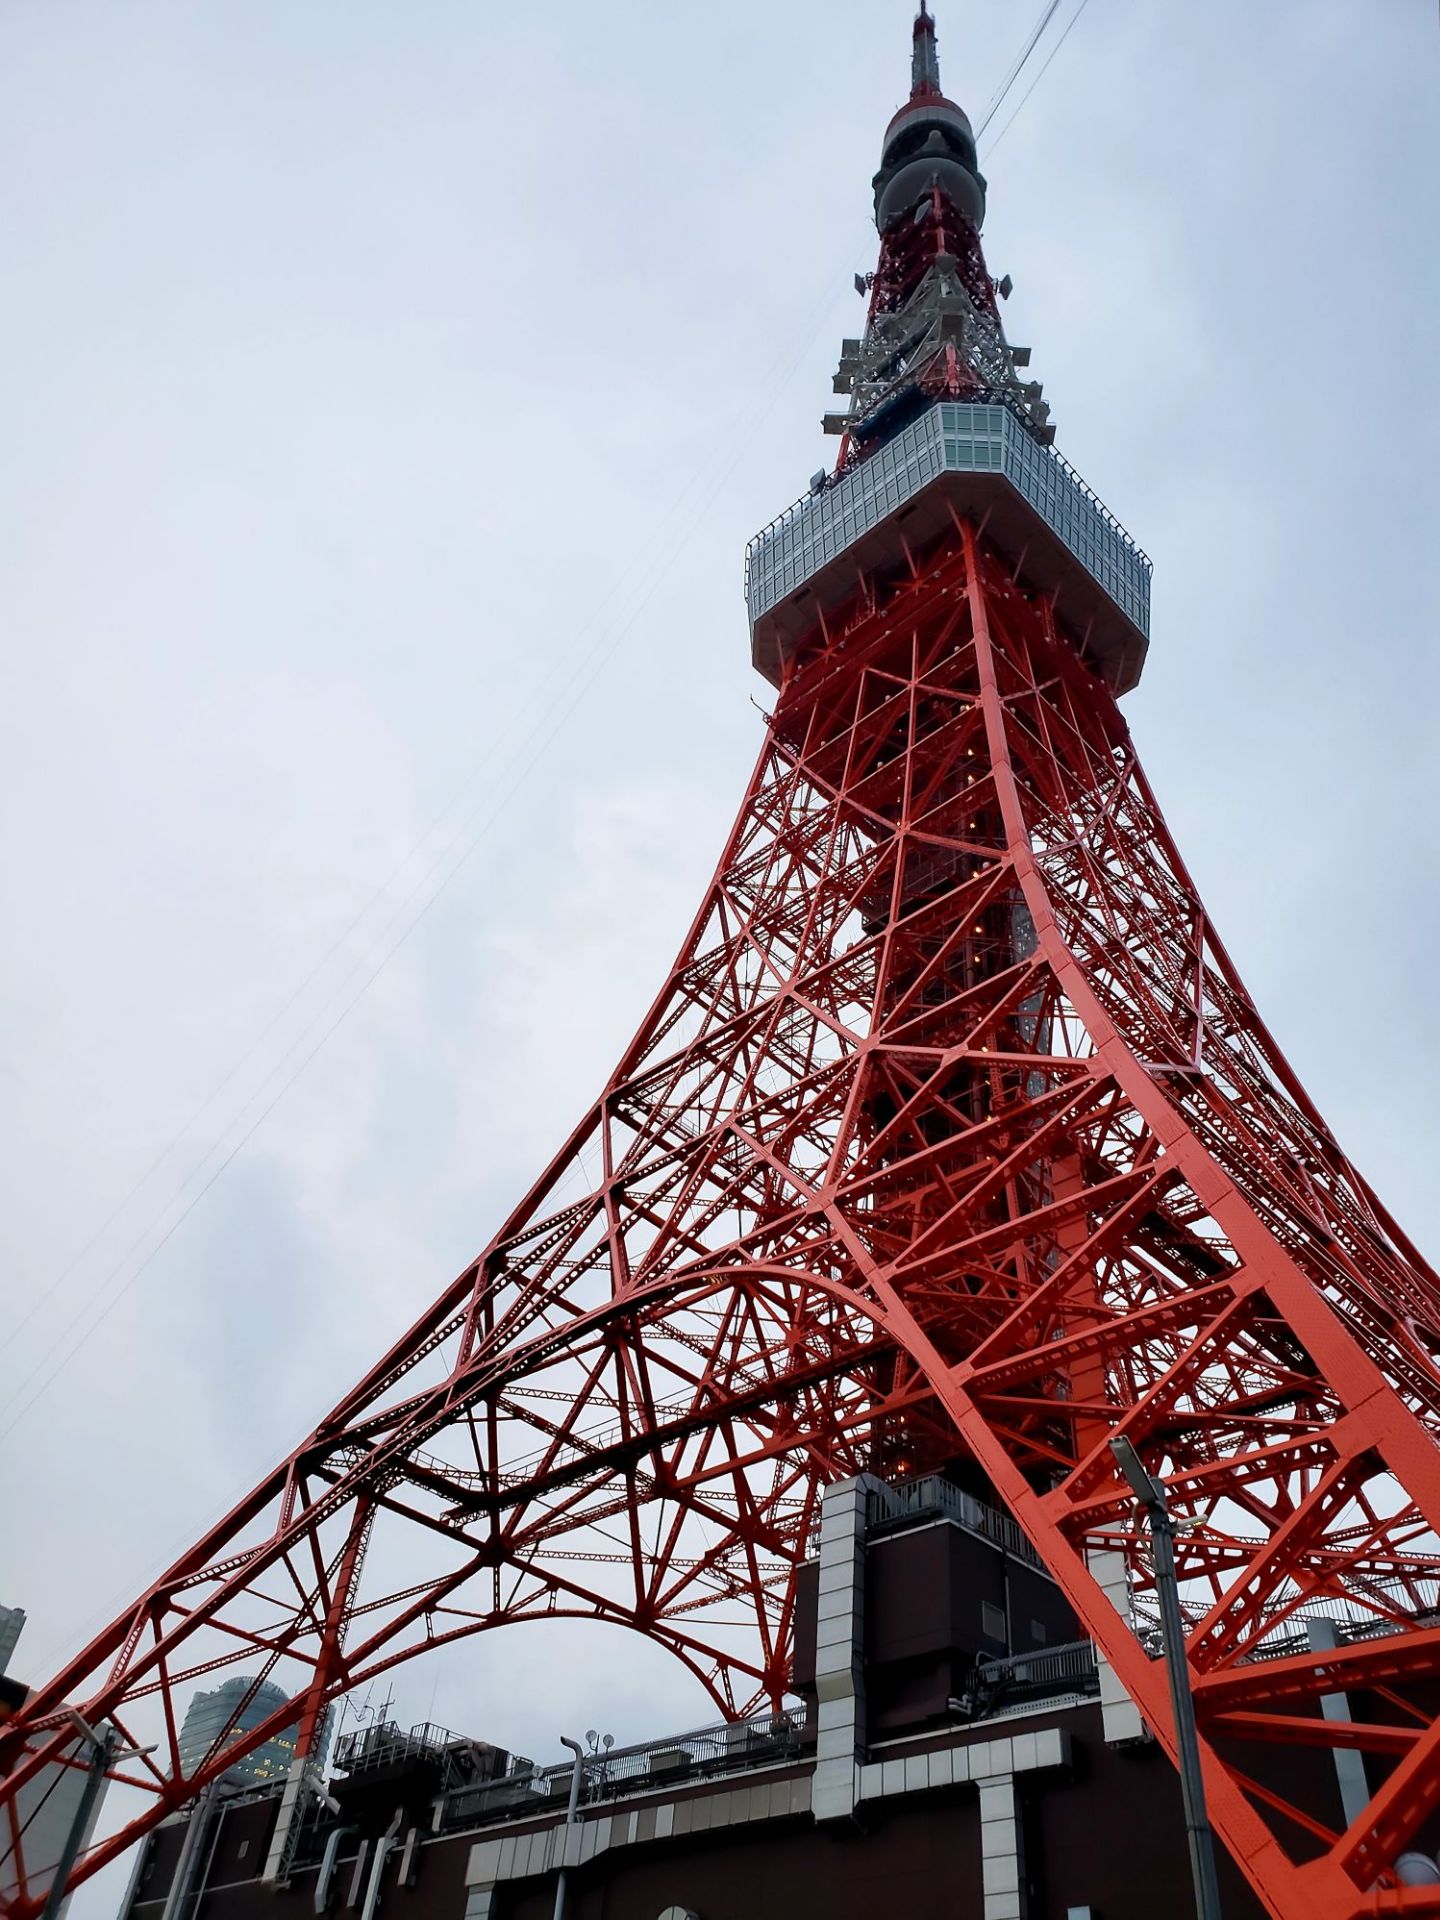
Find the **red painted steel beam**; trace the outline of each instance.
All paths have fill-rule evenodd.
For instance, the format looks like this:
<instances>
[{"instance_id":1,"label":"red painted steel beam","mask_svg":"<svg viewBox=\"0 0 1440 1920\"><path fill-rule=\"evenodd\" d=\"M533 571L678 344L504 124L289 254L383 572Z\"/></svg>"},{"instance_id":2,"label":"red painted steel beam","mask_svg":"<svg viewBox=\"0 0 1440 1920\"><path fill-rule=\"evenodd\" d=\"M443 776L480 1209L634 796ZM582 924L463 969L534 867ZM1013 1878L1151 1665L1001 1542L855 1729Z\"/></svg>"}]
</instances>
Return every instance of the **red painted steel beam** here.
<instances>
[{"instance_id":1,"label":"red painted steel beam","mask_svg":"<svg viewBox=\"0 0 1440 1920\"><path fill-rule=\"evenodd\" d=\"M1189 1649L1215 1827L1271 1913L1293 1920L1425 1909L1392 1883L1394 1861L1440 1801L1440 1765L1424 1706L1440 1673L1440 1634L1422 1612L1440 1550L1440 1381L1412 1329L1440 1330L1440 1289L1349 1167L1256 1016L1171 841L1114 703L1042 603L1028 598L967 524L832 627L827 651L791 665L734 827L674 966L602 1094L485 1250L287 1459L31 1701L0 1737L0 1805L66 1742L62 1703L165 1737L144 1769L145 1806L81 1862L84 1877L196 1792L223 1762L184 1773L175 1732L198 1675L265 1665L303 1699L307 1727L349 1686L472 1633L577 1616L637 1630L677 1654L725 1712L785 1696L796 1584L827 1483L857 1472L978 1471L1021 1524L1164 1745L1173 1745L1164 1675L1092 1575L1090 1554L1119 1545L1142 1596L1150 1570L1107 1440L1123 1431L1170 1491L1194 1624ZM1229 1750L1257 1742L1369 1748L1397 1764L1348 1835L1249 1779ZM1256 1658L1298 1607L1335 1603L1373 1621L1376 1636L1332 1652ZM1380 1689L1398 1723L1309 1717L1318 1697ZM10 1912L32 1920L40 1897L24 1888ZM1297 1832L1321 1857L1297 1862Z\"/></svg>"}]
</instances>

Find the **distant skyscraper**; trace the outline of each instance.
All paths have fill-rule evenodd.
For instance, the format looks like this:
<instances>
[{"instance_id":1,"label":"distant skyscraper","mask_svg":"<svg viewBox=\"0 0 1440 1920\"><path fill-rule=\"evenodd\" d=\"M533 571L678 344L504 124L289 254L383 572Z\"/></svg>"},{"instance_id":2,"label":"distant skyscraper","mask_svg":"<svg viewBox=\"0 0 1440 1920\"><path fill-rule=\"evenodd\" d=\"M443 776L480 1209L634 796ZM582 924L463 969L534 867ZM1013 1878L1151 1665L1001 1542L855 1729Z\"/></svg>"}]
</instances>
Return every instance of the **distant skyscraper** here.
<instances>
[{"instance_id":1,"label":"distant skyscraper","mask_svg":"<svg viewBox=\"0 0 1440 1920\"><path fill-rule=\"evenodd\" d=\"M0 1675L4 1674L26 1620L24 1609L0 1606Z\"/></svg>"},{"instance_id":2,"label":"distant skyscraper","mask_svg":"<svg viewBox=\"0 0 1440 1920\"><path fill-rule=\"evenodd\" d=\"M7 1819L0 1823L0 1909L9 1909L23 1886L37 1901L48 1895L55 1872L85 1799L91 1750L87 1741L75 1740L64 1747L55 1762L40 1769L16 1794ZM0 1728L22 1708L30 1691L24 1682L8 1674L8 1667L26 1620L25 1609L0 1606ZM109 1782L103 1782L82 1823L81 1845L89 1845ZM58 1909L62 1920L69 1903L67 1898Z\"/></svg>"},{"instance_id":3,"label":"distant skyscraper","mask_svg":"<svg viewBox=\"0 0 1440 1920\"><path fill-rule=\"evenodd\" d=\"M195 1694L186 1713L178 1741L182 1769L188 1776L219 1741L225 1745L269 1717L277 1708L287 1704L288 1696L273 1682L237 1675L209 1691ZM259 1784L286 1776L294 1758L298 1728L298 1719L235 1764L225 1777L234 1784ZM329 1741L330 1719L327 1714L316 1757L322 1761Z\"/></svg>"}]
</instances>

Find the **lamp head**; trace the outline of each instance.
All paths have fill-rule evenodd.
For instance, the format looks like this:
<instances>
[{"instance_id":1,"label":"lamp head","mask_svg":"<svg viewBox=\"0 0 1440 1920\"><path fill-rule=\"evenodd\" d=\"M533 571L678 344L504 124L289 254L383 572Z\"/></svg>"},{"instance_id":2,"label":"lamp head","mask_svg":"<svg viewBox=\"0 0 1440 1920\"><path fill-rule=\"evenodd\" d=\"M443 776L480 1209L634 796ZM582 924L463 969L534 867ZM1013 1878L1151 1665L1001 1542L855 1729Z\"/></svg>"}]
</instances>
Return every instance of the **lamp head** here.
<instances>
[{"instance_id":1,"label":"lamp head","mask_svg":"<svg viewBox=\"0 0 1440 1920\"><path fill-rule=\"evenodd\" d=\"M1121 1472L1136 1498L1148 1507L1165 1507L1164 1487L1148 1473L1128 1437L1116 1434L1111 1436L1109 1444Z\"/></svg>"}]
</instances>

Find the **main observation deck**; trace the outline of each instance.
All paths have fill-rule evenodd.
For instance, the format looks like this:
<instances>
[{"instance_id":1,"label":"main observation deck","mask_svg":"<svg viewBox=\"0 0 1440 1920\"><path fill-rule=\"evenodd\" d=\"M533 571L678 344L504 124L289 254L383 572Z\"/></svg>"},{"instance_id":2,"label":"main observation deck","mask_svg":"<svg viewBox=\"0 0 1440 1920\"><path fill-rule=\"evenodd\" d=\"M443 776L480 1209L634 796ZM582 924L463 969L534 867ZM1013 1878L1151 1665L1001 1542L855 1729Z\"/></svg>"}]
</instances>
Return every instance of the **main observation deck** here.
<instances>
[{"instance_id":1,"label":"main observation deck","mask_svg":"<svg viewBox=\"0 0 1440 1920\"><path fill-rule=\"evenodd\" d=\"M909 552L921 551L960 516L984 524L985 539L1014 562L1021 585L1053 598L1057 623L1073 638L1085 658L1118 695L1137 684L1148 647L1151 561L1062 457L1040 443L1014 411L1002 402L939 401L835 483L796 502L751 541L746 552L745 587L755 666L778 686L783 666L871 577L905 570Z\"/></svg>"}]
</instances>

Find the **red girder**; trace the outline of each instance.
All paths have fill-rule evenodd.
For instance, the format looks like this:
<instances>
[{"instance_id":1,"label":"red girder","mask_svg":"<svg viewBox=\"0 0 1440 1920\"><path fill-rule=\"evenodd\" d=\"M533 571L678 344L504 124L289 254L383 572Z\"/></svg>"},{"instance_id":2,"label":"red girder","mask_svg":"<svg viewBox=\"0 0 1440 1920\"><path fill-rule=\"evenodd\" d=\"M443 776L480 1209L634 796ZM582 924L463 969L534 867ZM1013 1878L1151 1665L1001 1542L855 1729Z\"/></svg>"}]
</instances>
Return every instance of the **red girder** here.
<instances>
[{"instance_id":1,"label":"red girder","mask_svg":"<svg viewBox=\"0 0 1440 1920\"><path fill-rule=\"evenodd\" d=\"M284 1463L34 1697L4 1737L5 1796L64 1745L63 1702L159 1748L131 1770L148 1804L80 1863L88 1875L275 1729L276 1715L187 1776L177 1754L182 1690L201 1674L261 1662L305 1701L301 1746L346 1689L431 1647L518 1620L586 1616L639 1629L684 1659L727 1713L785 1693L796 1570L827 1482L900 1456L926 1471L967 1459L1019 1520L1163 1743L1172 1744L1165 1676L1088 1570L1092 1550L1121 1545L1143 1597L1149 1561L1106 1442L1122 1429L1169 1486L1192 1633L1190 1651L1214 1824L1272 1912L1291 1920L1426 1909L1426 1894L1391 1886L1394 1857L1440 1808L1440 1738L1429 1724L1440 1632L1419 1618L1440 1570L1440 1389L1428 1344L1440 1331L1440 1287L1347 1163L1260 1022L1172 844L1112 697L966 524L790 674L719 867L660 994L601 1096L487 1249ZM1290 1743L1367 1750L1386 1774L1364 1819L1342 1835L1253 1776L1257 1751ZM1313 1595L1346 1598L1376 1632L1336 1651L1264 1657L1266 1636ZM1320 1718L1320 1698L1363 1695L1353 1720Z\"/></svg>"}]
</instances>

